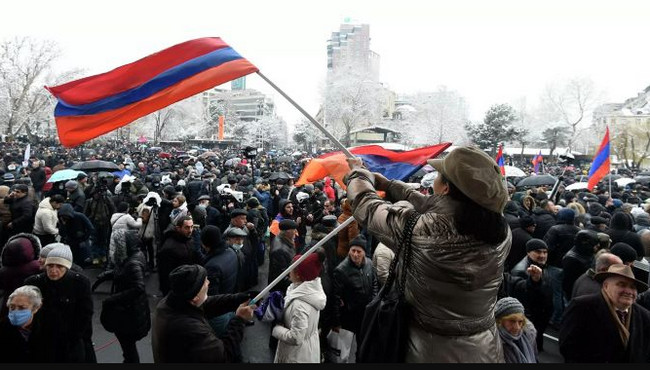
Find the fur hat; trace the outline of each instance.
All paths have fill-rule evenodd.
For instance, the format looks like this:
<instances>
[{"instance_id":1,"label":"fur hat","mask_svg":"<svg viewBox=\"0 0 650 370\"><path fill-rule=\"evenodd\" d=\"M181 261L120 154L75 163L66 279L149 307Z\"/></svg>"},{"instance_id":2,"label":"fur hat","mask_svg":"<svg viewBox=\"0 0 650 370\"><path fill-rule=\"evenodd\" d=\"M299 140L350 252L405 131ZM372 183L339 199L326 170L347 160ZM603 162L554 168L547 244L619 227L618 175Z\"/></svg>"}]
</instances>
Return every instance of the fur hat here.
<instances>
[{"instance_id":1,"label":"fur hat","mask_svg":"<svg viewBox=\"0 0 650 370\"><path fill-rule=\"evenodd\" d=\"M626 264L635 261L638 257L636 250L628 244L621 242L617 242L610 248L610 252L616 256L620 257L624 264Z\"/></svg>"},{"instance_id":2,"label":"fur hat","mask_svg":"<svg viewBox=\"0 0 650 370\"><path fill-rule=\"evenodd\" d=\"M169 275L170 289L171 294L184 300L190 300L198 294L202 287L207 276L207 272L205 268L196 264L191 265L181 265L172 270Z\"/></svg>"}]
</instances>

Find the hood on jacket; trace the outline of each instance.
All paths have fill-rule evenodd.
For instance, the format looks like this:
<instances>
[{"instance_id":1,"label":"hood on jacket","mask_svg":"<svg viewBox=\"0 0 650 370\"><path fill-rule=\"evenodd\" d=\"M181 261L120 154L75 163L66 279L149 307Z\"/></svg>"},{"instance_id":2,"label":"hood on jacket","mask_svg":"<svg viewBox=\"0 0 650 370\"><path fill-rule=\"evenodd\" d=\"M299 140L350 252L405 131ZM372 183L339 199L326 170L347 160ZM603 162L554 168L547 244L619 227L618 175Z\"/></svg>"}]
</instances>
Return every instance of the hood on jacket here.
<instances>
[{"instance_id":1,"label":"hood on jacket","mask_svg":"<svg viewBox=\"0 0 650 370\"><path fill-rule=\"evenodd\" d=\"M28 263L39 258L41 246L40 240L32 234L26 233L20 233L10 237L2 251L2 266L20 266Z\"/></svg>"},{"instance_id":2,"label":"hood on jacket","mask_svg":"<svg viewBox=\"0 0 650 370\"><path fill-rule=\"evenodd\" d=\"M50 198L48 197L46 198L44 198L39 204L38 208L41 208L54 211L54 209L51 204L50 202Z\"/></svg>"},{"instance_id":3,"label":"hood on jacket","mask_svg":"<svg viewBox=\"0 0 650 370\"><path fill-rule=\"evenodd\" d=\"M508 213L516 215L518 215L519 208L516 202L512 200L511 200L507 202L504 211L504 213Z\"/></svg>"},{"instance_id":4,"label":"hood on jacket","mask_svg":"<svg viewBox=\"0 0 650 370\"><path fill-rule=\"evenodd\" d=\"M615 212L610 222L610 229L621 230L631 230L632 226L631 219L630 221L630 216L622 212Z\"/></svg>"},{"instance_id":5,"label":"hood on jacket","mask_svg":"<svg viewBox=\"0 0 650 370\"><path fill-rule=\"evenodd\" d=\"M289 203L293 203L294 202L288 199L281 199L279 202L279 213L284 217L290 217L290 215L286 214L284 210L286 205Z\"/></svg>"},{"instance_id":6,"label":"hood on jacket","mask_svg":"<svg viewBox=\"0 0 650 370\"><path fill-rule=\"evenodd\" d=\"M344 214L349 215L353 214L352 213L350 202L347 198L342 204L341 206L341 210L342 210Z\"/></svg>"},{"instance_id":7,"label":"hood on jacket","mask_svg":"<svg viewBox=\"0 0 650 370\"><path fill-rule=\"evenodd\" d=\"M635 216L635 224L641 226L646 227L650 227L650 215L649 215L646 213L642 213Z\"/></svg>"},{"instance_id":8,"label":"hood on jacket","mask_svg":"<svg viewBox=\"0 0 650 370\"><path fill-rule=\"evenodd\" d=\"M302 282L298 284L293 283L288 287L285 299L285 308L295 299L301 300L310 304L318 310L323 310L325 307L327 299L322 286L320 277L316 278L317 279Z\"/></svg>"},{"instance_id":9,"label":"hood on jacket","mask_svg":"<svg viewBox=\"0 0 650 370\"><path fill-rule=\"evenodd\" d=\"M73 218L75 217L75 213L74 209L71 204L67 203L63 203L65 204L62 204L58 211L58 216L61 217L66 217Z\"/></svg>"},{"instance_id":10,"label":"hood on jacket","mask_svg":"<svg viewBox=\"0 0 650 370\"><path fill-rule=\"evenodd\" d=\"M121 217L128 214L125 213L115 213L111 216L110 223L113 224Z\"/></svg>"}]
</instances>

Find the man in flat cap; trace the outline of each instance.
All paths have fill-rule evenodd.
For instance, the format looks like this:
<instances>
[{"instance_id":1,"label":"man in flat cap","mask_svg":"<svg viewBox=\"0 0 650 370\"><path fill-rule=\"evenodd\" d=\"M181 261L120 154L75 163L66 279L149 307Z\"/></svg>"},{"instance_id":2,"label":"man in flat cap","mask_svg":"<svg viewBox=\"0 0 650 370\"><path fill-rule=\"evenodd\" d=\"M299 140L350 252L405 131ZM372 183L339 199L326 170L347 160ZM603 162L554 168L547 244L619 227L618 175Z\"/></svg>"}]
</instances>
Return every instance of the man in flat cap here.
<instances>
[{"instance_id":1,"label":"man in flat cap","mask_svg":"<svg viewBox=\"0 0 650 370\"><path fill-rule=\"evenodd\" d=\"M637 293L648 290L648 285L636 279L630 266L622 264L612 264L606 272L597 273L594 279L602 283L602 290L597 293L574 298L565 312L559 340L560 350L566 362L592 363L629 362L648 362L650 358L650 312L636 303Z\"/></svg>"},{"instance_id":2,"label":"man in flat cap","mask_svg":"<svg viewBox=\"0 0 650 370\"><path fill-rule=\"evenodd\" d=\"M244 278L244 289L249 289L258 284L258 272L257 253L256 246L254 246L253 240L259 240L255 226L251 223L247 221L248 212L243 209L233 209L230 214L230 225L226 228L225 233L227 236L229 229L236 228L242 230L248 235L243 239L243 244L241 249L246 259L243 270Z\"/></svg>"},{"instance_id":3,"label":"man in flat cap","mask_svg":"<svg viewBox=\"0 0 650 370\"><path fill-rule=\"evenodd\" d=\"M169 273L170 293L160 301L154 313L152 328L152 348L155 363L202 363L237 362L241 360L240 347L246 323L252 319L255 305L248 306L250 297L247 293L229 294L208 296L209 282L205 268L199 265L181 265ZM235 310L235 315L229 322L225 333L218 338L206 320Z\"/></svg>"}]
</instances>

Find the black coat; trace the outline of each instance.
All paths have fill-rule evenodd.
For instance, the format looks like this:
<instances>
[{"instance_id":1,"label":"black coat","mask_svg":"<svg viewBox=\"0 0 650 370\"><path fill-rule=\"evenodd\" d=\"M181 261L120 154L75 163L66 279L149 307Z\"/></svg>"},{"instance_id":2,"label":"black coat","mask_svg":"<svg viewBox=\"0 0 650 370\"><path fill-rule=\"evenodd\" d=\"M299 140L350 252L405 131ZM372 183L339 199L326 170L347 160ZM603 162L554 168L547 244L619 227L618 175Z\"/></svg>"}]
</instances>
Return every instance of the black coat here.
<instances>
[{"instance_id":1,"label":"black coat","mask_svg":"<svg viewBox=\"0 0 650 370\"><path fill-rule=\"evenodd\" d=\"M650 312L636 303L631 306L630 333L627 349L624 348L616 325L616 319L610 311L602 292L595 294L577 297L571 301L565 312L559 338L560 351L566 362L591 363L622 362L640 363L650 361Z\"/></svg>"},{"instance_id":2,"label":"black coat","mask_svg":"<svg viewBox=\"0 0 650 370\"><path fill-rule=\"evenodd\" d=\"M284 270L291 265L292 260L296 253L294 247L286 242L282 237L276 237L273 241L269 256L270 262L269 261L268 283L270 283L278 277ZM285 295L288 287L291 283L287 274L273 289L280 291Z\"/></svg>"},{"instance_id":3,"label":"black coat","mask_svg":"<svg viewBox=\"0 0 650 370\"><path fill-rule=\"evenodd\" d=\"M9 205L9 207L11 214L11 218L12 228L8 231L13 235L20 233L31 233L33 228L35 213L34 205L27 195L21 198L10 198L8 197L4 198L4 202Z\"/></svg>"},{"instance_id":4,"label":"black coat","mask_svg":"<svg viewBox=\"0 0 650 370\"><path fill-rule=\"evenodd\" d=\"M93 306L91 295L90 283L87 277L77 272L69 270L62 278L56 281L50 280L44 272L30 277L25 280L25 285L34 285L40 289L43 297L43 305L40 310L42 317L44 339L47 343L45 357L47 362L84 362L86 358L84 338L92 324Z\"/></svg>"},{"instance_id":5,"label":"black coat","mask_svg":"<svg viewBox=\"0 0 650 370\"><path fill-rule=\"evenodd\" d=\"M0 362L5 363L36 363L49 362L45 355L47 347L49 344L44 338L42 330L41 315L39 310L34 316L32 323L30 336L26 341L16 326L12 325L6 316L0 321Z\"/></svg>"},{"instance_id":6,"label":"black coat","mask_svg":"<svg viewBox=\"0 0 650 370\"><path fill-rule=\"evenodd\" d=\"M527 241L533 238L531 234L524 229L520 228L516 228L512 230L512 243L511 248L506 259L504 267L504 271L510 271L520 260L526 256L526 246Z\"/></svg>"},{"instance_id":7,"label":"black coat","mask_svg":"<svg viewBox=\"0 0 650 370\"><path fill-rule=\"evenodd\" d=\"M547 264L557 267L562 268L562 259L567 252L573 247L575 236L581 229L573 224L561 223L551 227L545 235L543 239L546 243L548 247L548 259Z\"/></svg>"},{"instance_id":8,"label":"black coat","mask_svg":"<svg viewBox=\"0 0 650 370\"><path fill-rule=\"evenodd\" d=\"M161 291L165 296L169 291L169 273L176 267L186 264L200 264L200 257L193 247L193 242L192 238L187 238L172 228L165 231L165 241L162 246L156 257L158 265L159 285Z\"/></svg>"},{"instance_id":9,"label":"black coat","mask_svg":"<svg viewBox=\"0 0 650 370\"><path fill-rule=\"evenodd\" d=\"M165 297L157 306L154 315L152 334L152 343L154 363L202 363L233 362L237 360L241 341L243 337L245 322L236 316L229 322L225 334L217 338L207 319L235 311L239 305L248 299L248 295L243 293L228 295L209 296L205 303L200 307L193 306L187 301L180 300L171 294Z\"/></svg>"},{"instance_id":10,"label":"black coat","mask_svg":"<svg viewBox=\"0 0 650 370\"><path fill-rule=\"evenodd\" d=\"M538 333L537 337L538 349L542 344L543 338L543 334L551 316L553 311L553 293L551 285L551 279L547 268L538 265L542 270L542 277L540 281L533 284L534 289L528 289L526 293L526 297L522 303L525 308L526 316L530 318ZM511 275L524 279L529 279L526 271L533 262L526 255L511 271Z\"/></svg>"},{"instance_id":11,"label":"black coat","mask_svg":"<svg viewBox=\"0 0 650 370\"><path fill-rule=\"evenodd\" d=\"M128 309L133 314L128 319L120 323L119 327L114 331L124 336L128 336L138 340L146 336L151 327L150 309L147 297L144 279L146 267L146 259L140 250L129 256L120 268L116 268L113 272L114 286L114 293L106 299L104 305L114 305Z\"/></svg>"},{"instance_id":12,"label":"black coat","mask_svg":"<svg viewBox=\"0 0 650 370\"><path fill-rule=\"evenodd\" d=\"M539 239L544 239L545 235L552 226L556 225L556 219L555 215L548 211L538 207L534 209L533 214L533 218L536 224L535 230L532 237Z\"/></svg>"},{"instance_id":13,"label":"black coat","mask_svg":"<svg viewBox=\"0 0 650 370\"><path fill-rule=\"evenodd\" d=\"M569 301L572 297L573 287L578 278L586 272L592 266L594 259L593 253L589 254L585 254L584 251L580 251L577 247L574 247L566 253L562 260L563 276L562 286L565 296Z\"/></svg>"},{"instance_id":14,"label":"black coat","mask_svg":"<svg viewBox=\"0 0 650 370\"><path fill-rule=\"evenodd\" d=\"M209 295L226 294L231 294L237 292L240 266L236 252L228 247L212 250L203 259L202 265L206 268L208 277L210 283L208 293Z\"/></svg>"},{"instance_id":15,"label":"black coat","mask_svg":"<svg viewBox=\"0 0 650 370\"><path fill-rule=\"evenodd\" d=\"M44 169L40 166L37 168L32 169L30 174L29 176L32 182L32 184L36 192L42 191L42 189L46 182L46 175Z\"/></svg>"},{"instance_id":16,"label":"black coat","mask_svg":"<svg viewBox=\"0 0 650 370\"><path fill-rule=\"evenodd\" d=\"M335 299L335 303L333 309L333 326L340 326L355 333L359 333L361 323L366 306L377 294L379 290L379 284L370 259L366 257L364 263L360 266L356 266L347 256L334 271L333 282L333 287ZM338 301L342 302L342 306L337 304Z\"/></svg>"}]
</instances>

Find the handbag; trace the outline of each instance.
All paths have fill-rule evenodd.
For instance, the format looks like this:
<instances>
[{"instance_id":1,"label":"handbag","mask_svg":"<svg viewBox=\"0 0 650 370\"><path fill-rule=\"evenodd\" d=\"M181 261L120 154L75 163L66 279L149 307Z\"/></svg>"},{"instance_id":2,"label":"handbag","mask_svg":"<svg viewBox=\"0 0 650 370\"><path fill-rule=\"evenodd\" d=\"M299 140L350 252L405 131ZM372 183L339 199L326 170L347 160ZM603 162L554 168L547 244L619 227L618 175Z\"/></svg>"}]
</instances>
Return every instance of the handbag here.
<instances>
[{"instance_id":1,"label":"handbag","mask_svg":"<svg viewBox=\"0 0 650 370\"><path fill-rule=\"evenodd\" d=\"M411 253L411 241L413 229L420 215L414 211L408 217L403 235L389 269L389 274L385 284L375 298L366 306L359 334L360 339L356 359L358 363L396 363L404 361L408 336L409 307L404 298L404 290ZM396 267L400 258L400 274L397 278Z\"/></svg>"},{"instance_id":2,"label":"handbag","mask_svg":"<svg viewBox=\"0 0 650 370\"><path fill-rule=\"evenodd\" d=\"M331 329L327 336L328 347L324 354L325 358L331 363L355 363L355 357L356 339L353 332L341 328L338 333L332 330Z\"/></svg>"}]
</instances>

